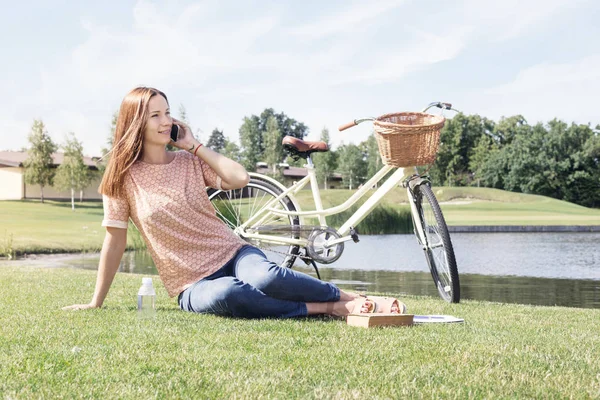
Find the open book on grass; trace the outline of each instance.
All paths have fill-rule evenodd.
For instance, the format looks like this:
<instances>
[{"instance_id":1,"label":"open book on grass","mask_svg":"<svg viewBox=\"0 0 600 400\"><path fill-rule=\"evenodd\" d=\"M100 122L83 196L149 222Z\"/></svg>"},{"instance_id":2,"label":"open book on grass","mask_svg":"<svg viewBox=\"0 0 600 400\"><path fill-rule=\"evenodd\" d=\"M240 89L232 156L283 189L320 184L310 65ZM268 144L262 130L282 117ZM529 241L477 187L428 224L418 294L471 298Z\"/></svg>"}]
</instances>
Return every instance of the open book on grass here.
<instances>
[{"instance_id":1,"label":"open book on grass","mask_svg":"<svg viewBox=\"0 0 600 400\"><path fill-rule=\"evenodd\" d=\"M448 315L414 315L413 319L413 323L448 323L459 322L461 323L465 321L463 319Z\"/></svg>"}]
</instances>

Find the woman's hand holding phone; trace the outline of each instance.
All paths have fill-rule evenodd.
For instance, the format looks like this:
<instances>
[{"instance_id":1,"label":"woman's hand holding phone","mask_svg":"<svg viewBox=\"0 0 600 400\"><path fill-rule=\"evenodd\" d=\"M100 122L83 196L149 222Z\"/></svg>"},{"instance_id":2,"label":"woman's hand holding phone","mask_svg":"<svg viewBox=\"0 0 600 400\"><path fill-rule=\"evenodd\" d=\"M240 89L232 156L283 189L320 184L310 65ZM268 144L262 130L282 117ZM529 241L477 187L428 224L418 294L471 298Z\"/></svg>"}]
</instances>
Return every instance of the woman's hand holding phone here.
<instances>
[{"instance_id":1,"label":"woman's hand holding phone","mask_svg":"<svg viewBox=\"0 0 600 400\"><path fill-rule=\"evenodd\" d=\"M173 125L179 127L172 129L171 133L172 145L182 150L191 151L195 150L200 143L193 135L189 126L181 121L173 118ZM177 141L173 140L174 134L174 129L178 129L178 134Z\"/></svg>"},{"instance_id":2,"label":"woman's hand holding phone","mask_svg":"<svg viewBox=\"0 0 600 400\"><path fill-rule=\"evenodd\" d=\"M179 132L179 126L173 122L171 130L170 135L172 141L175 142L178 140Z\"/></svg>"}]
</instances>

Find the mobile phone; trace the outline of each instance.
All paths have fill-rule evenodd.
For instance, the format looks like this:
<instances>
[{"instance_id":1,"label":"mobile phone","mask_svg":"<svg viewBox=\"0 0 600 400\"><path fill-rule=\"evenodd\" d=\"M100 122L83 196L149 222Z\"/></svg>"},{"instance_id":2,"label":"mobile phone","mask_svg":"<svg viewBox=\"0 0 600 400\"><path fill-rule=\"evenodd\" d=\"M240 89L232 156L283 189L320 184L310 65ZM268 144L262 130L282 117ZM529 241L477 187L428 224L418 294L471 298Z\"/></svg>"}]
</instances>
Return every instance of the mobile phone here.
<instances>
[{"instance_id":1,"label":"mobile phone","mask_svg":"<svg viewBox=\"0 0 600 400\"><path fill-rule=\"evenodd\" d=\"M170 134L171 140L174 142L176 142L178 138L179 126L175 124L172 124L172 126Z\"/></svg>"}]
</instances>

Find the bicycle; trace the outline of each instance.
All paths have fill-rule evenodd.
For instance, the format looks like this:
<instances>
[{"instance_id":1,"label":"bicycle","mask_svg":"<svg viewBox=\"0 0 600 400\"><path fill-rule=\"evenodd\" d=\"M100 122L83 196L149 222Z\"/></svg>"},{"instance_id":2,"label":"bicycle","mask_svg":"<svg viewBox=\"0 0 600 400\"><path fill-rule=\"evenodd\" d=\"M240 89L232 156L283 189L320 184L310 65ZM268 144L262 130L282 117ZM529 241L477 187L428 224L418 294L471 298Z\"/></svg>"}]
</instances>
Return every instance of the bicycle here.
<instances>
[{"instance_id":1,"label":"bicycle","mask_svg":"<svg viewBox=\"0 0 600 400\"><path fill-rule=\"evenodd\" d=\"M379 171L342 204L323 210L314 164L311 158L311 153L328 151L327 143L321 142L307 142L287 135L283 140L283 146L292 156L306 159L307 176L287 187L271 177L256 173L250 173L250 181L245 188L227 191L211 189L208 194L217 214L240 237L269 253L269 258L285 267L292 267L297 258L301 258L308 264L312 263L320 279L319 271L315 263L328 264L334 262L342 255L345 241L359 242L356 227L374 208L390 190L399 184L407 190L414 230L418 243L423 249L434 282L441 297L448 302L456 303L460 302L460 282L454 252L449 233L441 210L432 190L429 178L418 174L415 165L431 164L435 159L439 142L439 132L445 121L444 117L425 114L432 107L456 111L449 103L435 102L430 104L420 113L405 113L389 114L376 118L361 118L339 127L341 131L367 121L373 121L380 152L384 165ZM366 200L338 230L327 225L326 216L341 213L349 208L366 195ZM315 209L302 212L294 196L309 183L312 191ZM392 132L399 127L410 130L409 135L400 139ZM304 225L304 218L318 218L319 225ZM393 170L397 168L372 194L366 194ZM409 138L417 147L400 143L413 133L417 139Z\"/></svg>"}]
</instances>

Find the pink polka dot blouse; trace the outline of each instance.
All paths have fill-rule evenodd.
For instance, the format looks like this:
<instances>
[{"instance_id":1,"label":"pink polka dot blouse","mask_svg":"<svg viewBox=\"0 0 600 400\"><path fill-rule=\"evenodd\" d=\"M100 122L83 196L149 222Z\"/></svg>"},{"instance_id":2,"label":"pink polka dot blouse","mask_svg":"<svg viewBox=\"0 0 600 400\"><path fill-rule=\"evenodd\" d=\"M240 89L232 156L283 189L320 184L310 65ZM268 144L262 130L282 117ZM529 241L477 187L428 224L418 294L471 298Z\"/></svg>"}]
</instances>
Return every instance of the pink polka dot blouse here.
<instances>
[{"instance_id":1,"label":"pink polka dot blouse","mask_svg":"<svg viewBox=\"0 0 600 400\"><path fill-rule=\"evenodd\" d=\"M197 281L213 273L227 263L246 242L236 236L216 215L206 193L206 187L220 188L221 179L211 167L200 159L185 151L177 151L173 160L167 164L149 164L137 160L125 177L125 197L120 199L103 196L104 218L101 226L127 229L129 217L140 232L154 261L162 281L170 296L174 297Z\"/></svg>"}]
</instances>

